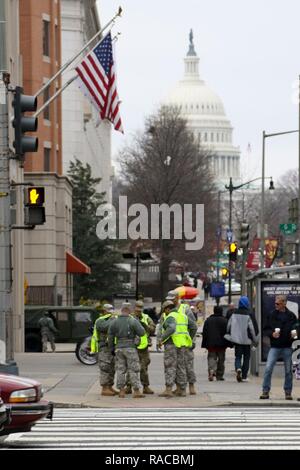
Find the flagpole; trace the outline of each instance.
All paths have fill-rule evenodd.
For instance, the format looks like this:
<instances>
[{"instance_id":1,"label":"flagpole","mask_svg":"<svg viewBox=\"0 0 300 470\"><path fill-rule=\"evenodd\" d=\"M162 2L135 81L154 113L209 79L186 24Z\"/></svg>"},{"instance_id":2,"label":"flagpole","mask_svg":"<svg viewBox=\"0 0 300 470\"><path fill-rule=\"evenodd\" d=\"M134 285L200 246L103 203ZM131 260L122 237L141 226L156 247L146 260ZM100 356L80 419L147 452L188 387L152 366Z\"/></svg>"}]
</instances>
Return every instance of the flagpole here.
<instances>
[{"instance_id":1,"label":"flagpole","mask_svg":"<svg viewBox=\"0 0 300 470\"><path fill-rule=\"evenodd\" d=\"M35 118L41 114L44 110L46 108L65 90L73 81L78 78L78 75L75 75L65 83L63 87L56 92L48 101L44 103L42 107L36 111L36 113L32 116Z\"/></svg>"},{"instance_id":2,"label":"flagpole","mask_svg":"<svg viewBox=\"0 0 300 470\"><path fill-rule=\"evenodd\" d=\"M82 53L82 52L86 50L91 43L110 26L116 19L116 18L121 16L122 12L122 8L120 6L117 14L100 30L83 46L83 48L70 59L59 69L55 75L51 77L35 95L36 98L48 88L54 80L66 70Z\"/></svg>"},{"instance_id":3,"label":"flagpole","mask_svg":"<svg viewBox=\"0 0 300 470\"><path fill-rule=\"evenodd\" d=\"M299 74L298 94L298 121L299 119L298 126L299 126L298 133L298 215L298 221L297 219L298 225L297 229L298 235L298 252L297 263L300 264L300 76Z\"/></svg>"}]
</instances>

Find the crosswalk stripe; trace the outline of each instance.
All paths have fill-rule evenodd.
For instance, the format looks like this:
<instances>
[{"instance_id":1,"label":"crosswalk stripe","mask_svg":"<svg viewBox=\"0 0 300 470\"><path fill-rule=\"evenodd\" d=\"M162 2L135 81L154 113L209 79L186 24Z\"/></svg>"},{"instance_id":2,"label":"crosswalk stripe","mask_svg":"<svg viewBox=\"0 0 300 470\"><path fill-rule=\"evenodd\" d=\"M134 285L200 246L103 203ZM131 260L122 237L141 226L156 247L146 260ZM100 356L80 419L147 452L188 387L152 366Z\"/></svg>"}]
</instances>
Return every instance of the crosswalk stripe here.
<instances>
[{"instance_id":1,"label":"crosswalk stripe","mask_svg":"<svg viewBox=\"0 0 300 470\"><path fill-rule=\"evenodd\" d=\"M299 408L273 407L266 407L256 408L240 408L166 409L162 410L144 409L127 410L121 409L64 409L60 408L54 410L54 418L52 422L44 420L36 425L30 433L12 434L1 444L1 448L47 448L74 449L78 448L112 450L120 449L151 450L176 449L185 450L208 449L300 449L300 412Z\"/></svg>"}]
</instances>

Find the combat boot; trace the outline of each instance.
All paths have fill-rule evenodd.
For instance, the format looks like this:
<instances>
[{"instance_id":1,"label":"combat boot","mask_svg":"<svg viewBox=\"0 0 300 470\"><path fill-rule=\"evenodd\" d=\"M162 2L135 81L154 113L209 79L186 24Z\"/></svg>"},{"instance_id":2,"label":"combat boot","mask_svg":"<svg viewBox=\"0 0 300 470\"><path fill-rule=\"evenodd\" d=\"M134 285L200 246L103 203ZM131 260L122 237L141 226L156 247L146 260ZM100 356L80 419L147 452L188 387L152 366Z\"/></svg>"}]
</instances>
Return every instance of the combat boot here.
<instances>
[{"instance_id":1,"label":"combat boot","mask_svg":"<svg viewBox=\"0 0 300 470\"><path fill-rule=\"evenodd\" d=\"M109 389L115 394L113 395L118 395L119 393L120 392L116 390L112 387L114 386L109 386Z\"/></svg>"},{"instance_id":2,"label":"combat boot","mask_svg":"<svg viewBox=\"0 0 300 470\"><path fill-rule=\"evenodd\" d=\"M176 388L173 392L172 391L173 395L178 396L176 395L180 392L180 388L178 384L176 384Z\"/></svg>"},{"instance_id":3,"label":"combat boot","mask_svg":"<svg viewBox=\"0 0 300 470\"><path fill-rule=\"evenodd\" d=\"M143 391L144 394L154 394L154 391L148 386L144 386Z\"/></svg>"},{"instance_id":4,"label":"combat boot","mask_svg":"<svg viewBox=\"0 0 300 470\"><path fill-rule=\"evenodd\" d=\"M196 392L194 384L191 384L190 382L189 387L189 391L190 395L196 395Z\"/></svg>"},{"instance_id":5,"label":"combat boot","mask_svg":"<svg viewBox=\"0 0 300 470\"><path fill-rule=\"evenodd\" d=\"M165 392L164 390L161 394L157 395L160 397L163 397L170 398L174 396L172 392L172 387L170 386L166 386Z\"/></svg>"},{"instance_id":6,"label":"combat boot","mask_svg":"<svg viewBox=\"0 0 300 470\"><path fill-rule=\"evenodd\" d=\"M181 397L186 397L186 389L184 388L180 388L178 392L177 391L176 396Z\"/></svg>"},{"instance_id":7,"label":"combat boot","mask_svg":"<svg viewBox=\"0 0 300 470\"><path fill-rule=\"evenodd\" d=\"M125 398L125 389L126 388L122 387L121 386L119 394L119 398Z\"/></svg>"},{"instance_id":8,"label":"combat boot","mask_svg":"<svg viewBox=\"0 0 300 470\"><path fill-rule=\"evenodd\" d=\"M113 391L108 387L110 386L103 386L102 389L101 395L104 396L113 396L115 395Z\"/></svg>"},{"instance_id":9,"label":"combat boot","mask_svg":"<svg viewBox=\"0 0 300 470\"><path fill-rule=\"evenodd\" d=\"M127 385L125 389L125 394L131 394L132 393L132 389L131 385Z\"/></svg>"},{"instance_id":10,"label":"combat boot","mask_svg":"<svg viewBox=\"0 0 300 470\"><path fill-rule=\"evenodd\" d=\"M139 389L134 389L133 396L133 398L144 398L145 396L145 395L141 393Z\"/></svg>"}]
</instances>

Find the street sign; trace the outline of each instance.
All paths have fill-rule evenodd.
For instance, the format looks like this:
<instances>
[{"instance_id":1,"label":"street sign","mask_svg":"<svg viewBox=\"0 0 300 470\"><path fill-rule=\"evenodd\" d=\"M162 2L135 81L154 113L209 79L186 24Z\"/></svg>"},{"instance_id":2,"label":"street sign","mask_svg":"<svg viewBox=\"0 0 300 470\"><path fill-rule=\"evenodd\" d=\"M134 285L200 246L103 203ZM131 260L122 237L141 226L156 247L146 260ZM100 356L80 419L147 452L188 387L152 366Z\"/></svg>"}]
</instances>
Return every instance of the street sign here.
<instances>
[{"instance_id":1,"label":"street sign","mask_svg":"<svg viewBox=\"0 0 300 470\"><path fill-rule=\"evenodd\" d=\"M227 241L230 242L232 241L233 233L231 229L227 229Z\"/></svg>"},{"instance_id":2,"label":"street sign","mask_svg":"<svg viewBox=\"0 0 300 470\"><path fill-rule=\"evenodd\" d=\"M289 223L287 224L280 224L280 230L283 234L287 235L295 233L297 230L297 224L293 223Z\"/></svg>"}]
</instances>

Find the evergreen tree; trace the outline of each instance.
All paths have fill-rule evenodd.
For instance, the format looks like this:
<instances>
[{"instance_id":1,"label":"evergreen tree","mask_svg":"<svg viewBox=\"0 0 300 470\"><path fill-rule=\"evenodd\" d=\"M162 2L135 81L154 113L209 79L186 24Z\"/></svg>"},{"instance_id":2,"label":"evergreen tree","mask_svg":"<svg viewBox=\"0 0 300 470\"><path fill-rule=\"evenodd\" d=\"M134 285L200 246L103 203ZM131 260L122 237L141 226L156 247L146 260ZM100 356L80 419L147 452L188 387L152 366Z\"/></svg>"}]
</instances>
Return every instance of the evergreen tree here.
<instances>
[{"instance_id":1,"label":"evergreen tree","mask_svg":"<svg viewBox=\"0 0 300 470\"><path fill-rule=\"evenodd\" d=\"M120 256L116 250L116 242L109 239L105 240L101 240L97 237L96 228L100 218L96 216L97 208L106 203L105 197L105 193L98 193L96 187L102 178L92 178L91 168L89 164L84 165L76 158L75 162L71 162L68 174L73 186L73 253L91 268L91 275L74 274L74 299L75 303L79 302L80 298L99 299L108 297L119 290L120 286L118 282L116 263L120 262Z\"/></svg>"}]
</instances>

